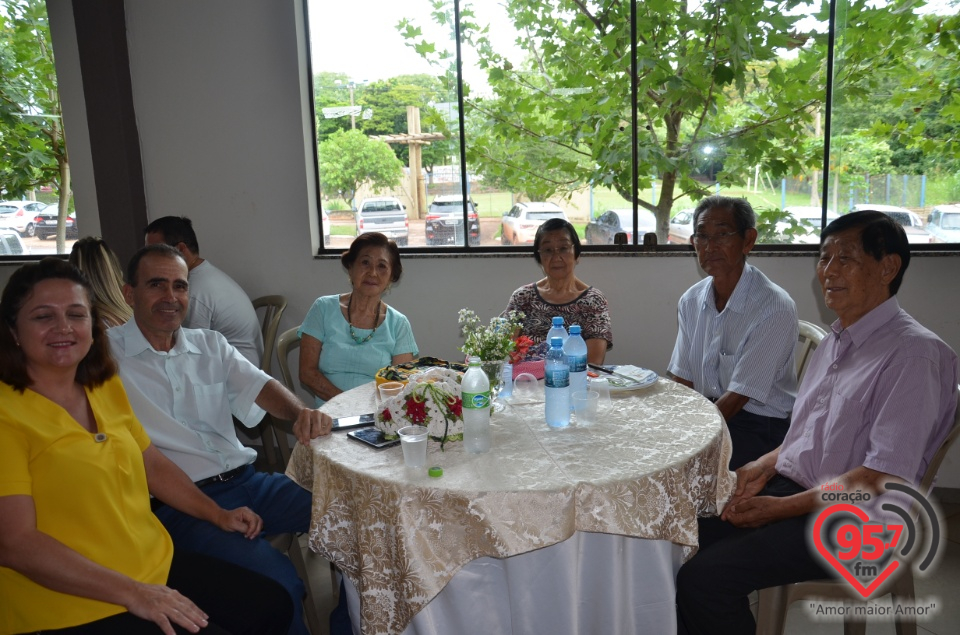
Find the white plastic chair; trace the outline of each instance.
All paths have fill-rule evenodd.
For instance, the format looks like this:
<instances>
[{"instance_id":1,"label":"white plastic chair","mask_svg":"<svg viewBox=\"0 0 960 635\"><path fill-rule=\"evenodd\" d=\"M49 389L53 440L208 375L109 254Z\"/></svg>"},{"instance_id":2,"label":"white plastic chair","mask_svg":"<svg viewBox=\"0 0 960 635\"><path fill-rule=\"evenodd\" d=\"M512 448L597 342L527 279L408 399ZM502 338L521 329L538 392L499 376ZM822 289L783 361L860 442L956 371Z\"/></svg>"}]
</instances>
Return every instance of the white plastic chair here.
<instances>
[{"instance_id":1,"label":"white plastic chair","mask_svg":"<svg viewBox=\"0 0 960 635\"><path fill-rule=\"evenodd\" d=\"M854 592L846 582L831 580L816 580L763 589L759 590L759 598L756 635L782 635L785 626L787 609L793 602L808 598L848 600L857 604L864 604L863 598ZM934 455L919 485L919 491L925 495L929 493L941 464L947 453L960 435L960 402L957 407L953 427ZM912 567L905 566L902 573L885 582L873 599L891 593L894 604L908 604L915 599L915 588ZM894 616L894 624L897 635L916 635L918 630L912 615ZM866 622L847 616L844 621L844 635L865 635Z\"/></svg>"},{"instance_id":2,"label":"white plastic chair","mask_svg":"<svg viewBox=\"0 0 960 635\"><path fill-rule=\"evenodd\" d=\"M799 320L799 331L798 344L795 352L795 356L798 384L805 373L806 367L814 351L826 335L826 331L820 327L812 323L803 320Z\"/></svg>"}]
</instances>

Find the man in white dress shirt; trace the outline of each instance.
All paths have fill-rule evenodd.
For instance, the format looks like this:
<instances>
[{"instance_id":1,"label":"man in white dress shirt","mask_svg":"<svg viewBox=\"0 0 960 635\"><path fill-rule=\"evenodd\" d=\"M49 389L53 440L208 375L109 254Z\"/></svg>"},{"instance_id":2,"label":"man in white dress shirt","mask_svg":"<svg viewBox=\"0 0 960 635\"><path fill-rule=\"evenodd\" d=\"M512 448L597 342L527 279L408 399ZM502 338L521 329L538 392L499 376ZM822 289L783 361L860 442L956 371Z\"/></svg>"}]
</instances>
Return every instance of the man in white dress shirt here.
<instances>
[{"instance_id":1,"label":"man in white dress shirt","mask_svg":"<svg viewBox=\"0 0 960 635\"><path fill-rule=\"evenodd\" d=\"M787 293L745 260L757 238L755 214L746 199L713 196L700 201L694 212L692 241L701 267L709 276L688 289L680 299L678 309L679 331L667 373L676 381L694 389L714 401L727 423L733 446L730 469L735 469L779 446L788 429L797 387L794 352L798 336L798 319L795 303Z\"/></svg>"},{"instance_id":2,"label":"man in white dress shirt","mask_svg":"<svg viewBox=\"0 0 960 635\"><path fill-rule=\"evenodd\" d=\"M107 331L114 356L132 408L156 447L179 466L212 499L229 508L247 506L262 517L264 534L307 531L313 502L310 493L285 476L254 471L255 450L241 445L235 432L233 416L246 425L256 425L266 411L279 418L295 421L294 432L303 441L331 433L332 420L317 410L306 408L295 395L247 360L220 333L204 329L180 328L189 304L188 270L181 253L166 244L145 246L134 255L128 267L124 296L135 312L133 320ZM277 580L288 590L294 603L295 616L291 633L307 634L302 615L304 587L290 561L260 536L251 540L186 515L160 503L153 510L170 533L177 549L207 554L250 569Z\"/></svg>"},{"instance_id":3,"label":"man in white dress shirt","mask_svg":"<svg viewBox=\"0 0 960 635\"><path fill-rule=\"evenodd\" d=\"M166 244L176 248L184 258L189 272L190 294L189 305L183 323L184 327L209 329L222 333L230 344L256 366L260 366L263 349L261 327L254 308L245 291L231 277L201 257L197 238L190 219L185 217L167 216L158 219L149 224L145 230L145 244Z\"/></svg>"}]
</instances>

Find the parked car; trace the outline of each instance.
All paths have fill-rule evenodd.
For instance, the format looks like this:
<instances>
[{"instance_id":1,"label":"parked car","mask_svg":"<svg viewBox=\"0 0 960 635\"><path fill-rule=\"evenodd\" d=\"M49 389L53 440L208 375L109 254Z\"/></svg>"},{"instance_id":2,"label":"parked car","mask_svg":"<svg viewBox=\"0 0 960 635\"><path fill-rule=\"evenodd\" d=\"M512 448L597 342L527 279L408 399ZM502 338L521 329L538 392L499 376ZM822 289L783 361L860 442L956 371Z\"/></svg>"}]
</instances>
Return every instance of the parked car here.
<instances>
[{"instance_id":1,"label":"parked car","mask_svg":"<svg viewBox=\"0 0 960 635\"><path fill-rule=\"evenodd\" d=\"M785 238L784 242L796 244L819 244L822 227L822 208L818 206L788 206L782 210L790 215L801 228L803 232L795 233ZM792 227L788 222L777 223L777 234L783 235ZM829 223L838 218L838 214L832 210L827 209L826 223Z\"/></svg>"},{"instance_id":2,"label":"parked car","mask_svg":"<svg viewBox=\"0 0 960 635\"><path fill-rule=\"evenodd\" d=\"M426 242L428 246L449 244L462 245L464 236L463 225L463 212L464 204L462 195L442 195L435 197L430 206L425 221L425 230ZM467 203L469 244L476 246L480 244L480 226L475 203L469 199Z\"/></svg>"},{"instance_id":3,"label":"parked car","mask_svg":"<svg viewBox=\"0 0 960 635\"><path fill-rule=\"evenodd\" d=\"M35 224L34 219L38 213L48 207L45 203L34 201L0 201L0 229L13 229L25 237L33 237L35 232Z\"/></svg>"},{"instance_id":4,"label":"parked car","mask_svg":"<svg viewBox=\"0 0 960 635\"><path fill-rule=\"evenodd\" d=\"M940 243L960 243L960 204L953 204L949 205L936 205L928 216L928 223L926 228L931 236L933 242Z\"/></svg>"},{"instance_id":5,"label":"parked car","mask_svg":"<svg viewBox=\"0 0 960 635\"><path fill-rule=\"evenodd\" d=\"M59 214L54 206L50 206L45 210L34 217L35 229L35 234L37 238L44 240L52 236L56 236L58 216ZM71 213L65 220L65 239L77 239L79 236L78 227L76 221L75 213Z\"/></svg>"},{"instance_id":6,"label":"parked car","mask_svg":"<svg viewBox=\"0 0 960 635\"><path fill-rule=\"evenodd\" d=\"M533 243L537 229L544 222L552 218L561 218L568 221L566 214L559 206L549 202L528 202L515 204L510 211L502 216L501 225L501 245Z\"/></svg>"},{"instance_id":7,"label":"parked car","mask_svg":"<svg viewBox=\"0 0 960 635\"><path fill-rule=\"evenodd\" d=\"M668 239L668 243L673 244L678 244L689 245L691 236L694 232L693 224L693 208L689 208L680 211L671 218L669 226Z\"/></svg>"},{"instance_id":8,"label":"parked car","mask_svg":"<svg viewBox=\"0 0 960 635\"><path fill-rule=\"evenodd\" d=\"M355 213L357 232L358 236L365 233L379 232L394 240L400 246L407 246L409 238L409 223L405 207L398 198L392 197L365 198L360 204Z\"/></svg>"},{"instance_id":9,"label":"parked car","mask_svg":"<svg viewBox=\"0 0 960 635\"><path fill-rule=\"evenodd\" d=\"M594 244L607 245L614 244L614 238L617 233L624 232L627 237L627 244L632 244L634 232L633 223L633 209L613 209L604 212L586 225L584 237L586 244ZM656 217L652 212L642 209L638 209L638 241L642 242L642 236L649 232L656 232Z\"/></svg>"},{"instance_id":10,"label":"parked car","mask_svg":"<svg viewBox=\"0 0 960 635\"><path fill-rule=\"evenodd\" d=\"M14 230L0 229L0 256L7 256L30 255L30 251L24 244L18 232Z\"/></svg>"},{"instance_id":11,"label":"parked car","mask_svg":"<svg viewBox=\"0 0 960 635\"><path fill-rule=\"evenodd\" d=\"M905 208L897 206L865 203L853 205L853 211L859 211L870 210L883 212L888 215L904 228L909 243L914 244L927 244L935 241L929 232L923 229L923 223L919 215Z\"/></svg>"}]
</instances>

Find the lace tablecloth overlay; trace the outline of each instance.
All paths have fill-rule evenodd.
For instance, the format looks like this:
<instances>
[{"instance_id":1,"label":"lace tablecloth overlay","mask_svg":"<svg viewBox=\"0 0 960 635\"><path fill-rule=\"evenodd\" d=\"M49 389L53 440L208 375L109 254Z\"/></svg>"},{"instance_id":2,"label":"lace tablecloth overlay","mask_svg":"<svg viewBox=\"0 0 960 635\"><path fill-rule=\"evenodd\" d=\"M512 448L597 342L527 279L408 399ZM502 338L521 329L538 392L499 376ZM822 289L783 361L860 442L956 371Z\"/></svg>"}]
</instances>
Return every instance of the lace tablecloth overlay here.
<instances>
[{"instance_id":1,"label":"lace tablecloth overlay","mask_svg":"<svg viewBox=\"0 0 960 635\"><path fill-rule=\"evenodd\" d=\"M614 395L611 406L592 427L547 428L542 403L510 406L492 418L493 450L483 455L466 454L461 443L429 442L427 465L443 467L443 476L431 479L425 470L405 469L400 446L377 450L349 439L341 431L295 447L286 474L313 492L313 512L309 540L310 548L336 564L353 582L361 596L362 633L400 633L416 613L435 597L463 565L481 556L508 557L558 543L580 530L670 541L684 546L688 558L697 547L697 515L714 515L730 497L736 480L726 468L730 455L730 438L715 406L697 393L663 378L651 388ZM375 411L373 383L342 393L321 408L335 418Z\"/></svg>"}]
</instances>

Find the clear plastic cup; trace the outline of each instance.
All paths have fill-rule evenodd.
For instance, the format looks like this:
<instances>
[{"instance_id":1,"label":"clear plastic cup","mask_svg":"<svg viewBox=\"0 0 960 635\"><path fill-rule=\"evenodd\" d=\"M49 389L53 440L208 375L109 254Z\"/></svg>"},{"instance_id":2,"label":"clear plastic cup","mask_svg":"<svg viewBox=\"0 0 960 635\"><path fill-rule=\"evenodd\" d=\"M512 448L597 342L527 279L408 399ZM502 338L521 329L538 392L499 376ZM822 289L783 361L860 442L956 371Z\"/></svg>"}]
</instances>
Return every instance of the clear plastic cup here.
<instances>
[{"instance_id":1,"label":"clear plastic cup","mask_svg":"<svg viewBox=\"0 0 960 635\"><path fill-rule=\"evenodd\" d=\"M609 412L612 407L612 402L609 383L605 379L601 378L597 380L592 380L588 382L587 390L593 391L599 393L598 404L598 415Z\"/></svg>"},{"instance_id":2,"label":"clear plastic cup","mask_svg":"<svg viewBox=\"0 0 960 635\"><path fill-rule=\"evenodd\" d=\"M381 403L390 398L391 397L399 395L404 388L404 384L399 382L386 382L378 385L378 392Z\"/></svg>"},{"instance_id":3,"label":"clear plastic cup","mask_svg":"<svg viewBox=\"0 0 960 635\"><path fill-rule=\"evenodd\" d=\"M514 390L512 400L520 403L542 400L542 390L535 376L529 373L522 373L514 379Z\"/></svg>"},{"instance_id":4,"label":"clear plastic cup","mask_svg":"<svg viewBox=\"0 0 960 635\"><path fill-rule=\"evenodd\" d=\"M599 393L591 390L589 391L580 391L573 393L572 398L573 405L577 426L589 426L595 424L598 419L598 411Z\"/></svg>"},{"instance_id":5,"label":"clear plastic cup","mask_svg":"<svg viewBox=\"0 0 960 635\"><path fill-rule=\"evenodd\" d=\"M427 443L428 435L426 426L406 426L398 430L401 442L405 466L412 468L421 468L426 465Z\"/></svg>"}]
</instances>

